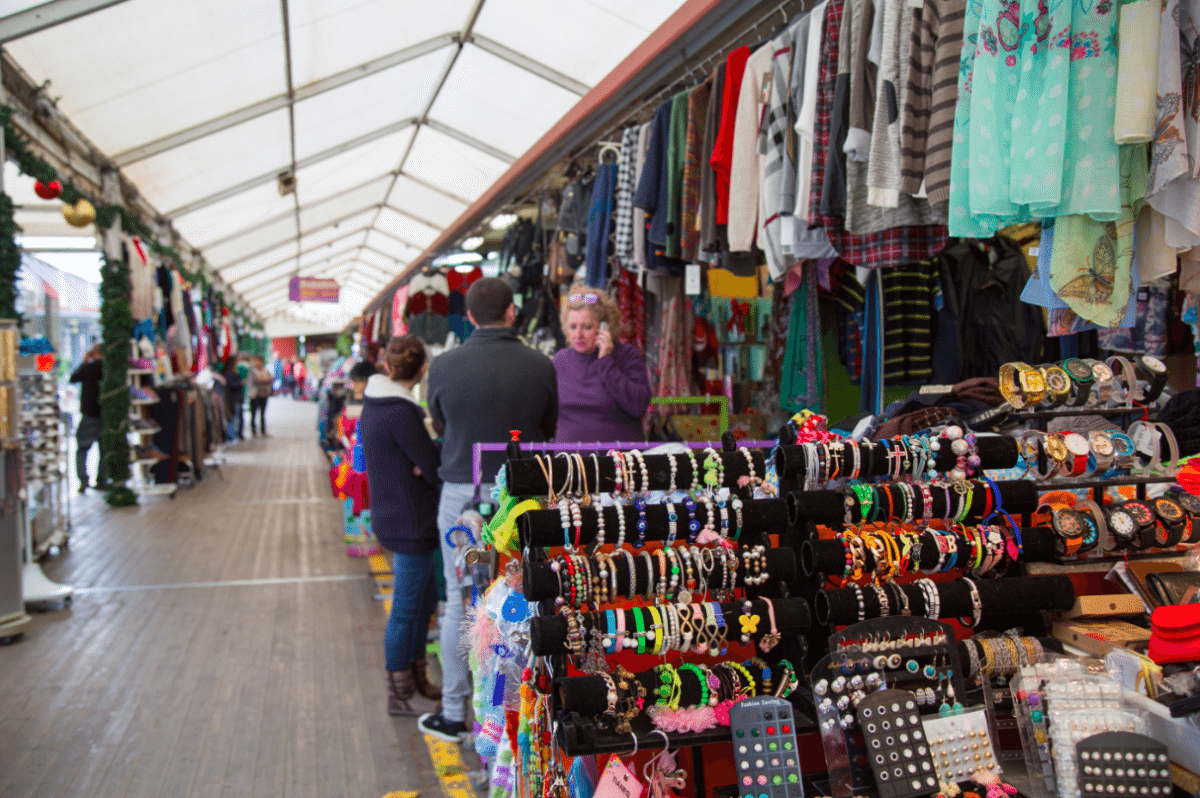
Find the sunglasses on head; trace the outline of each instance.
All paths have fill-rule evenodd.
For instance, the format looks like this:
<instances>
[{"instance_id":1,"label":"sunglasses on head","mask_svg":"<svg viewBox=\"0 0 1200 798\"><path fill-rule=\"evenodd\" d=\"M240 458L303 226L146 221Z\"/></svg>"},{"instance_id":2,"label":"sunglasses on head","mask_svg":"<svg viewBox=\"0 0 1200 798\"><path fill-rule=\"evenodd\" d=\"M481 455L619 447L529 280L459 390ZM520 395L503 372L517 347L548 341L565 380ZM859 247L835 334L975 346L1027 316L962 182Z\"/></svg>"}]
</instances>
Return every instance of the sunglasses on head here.
<instances>
[{"instance_id":1,"label":"sunglasses on head","mask_svg":"<svg viewBox=\"0 0 1200 798\"><path fill-rule=\"evenodd\" d=\"M589 304L595 304L598 300L598 294L589 290L588 292L576 292L569 295L568 299L570 303L575 303L583 301Z\"/></svg>"}]
</instances>

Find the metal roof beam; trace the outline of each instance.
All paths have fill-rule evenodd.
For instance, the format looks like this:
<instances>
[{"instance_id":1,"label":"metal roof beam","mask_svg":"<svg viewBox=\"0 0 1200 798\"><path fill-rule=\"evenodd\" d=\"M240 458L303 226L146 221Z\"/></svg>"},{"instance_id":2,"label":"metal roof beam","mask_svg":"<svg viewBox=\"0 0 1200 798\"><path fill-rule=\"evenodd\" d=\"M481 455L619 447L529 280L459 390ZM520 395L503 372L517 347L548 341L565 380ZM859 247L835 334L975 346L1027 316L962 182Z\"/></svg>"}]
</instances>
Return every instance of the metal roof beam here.
<instances>
[{"instance_id":1,"label":"metal roof beam","mask_svg":"<svg viewBox=\"0 0 1200 798\"><path fill-rule=\"evenodd\" d=\"M504 45L479 34L472 34L469 40L470 43L489 53L580 96L585 95L591 87Z\"/></svg>"},{"instance_id":2,"label":"metal roof beam","mask_svg":"<svg viewBox=\"0 0 1200 798\"><path fill-rule=\"evenodd\" d=\"M462 204L467 207L473 202L412 174L400 170L392 173L395 176L403 177L424 187ZM389 197L391 192L389 189Z\"/></svg>"},{"instance_id":3,"label":"metal roof beam","mask_svg":"<svg viewBox=\"0 0 1200 798\"><path fill-rule=\"evenodd\" d=\"M275 241L271 245L263 247L248 255L240 257L239 259L217 267L218 272L224 271L262 256L287 243L295 237L289 235L288 237ZM324 224L306 231L304 235L309 235L331 227L335 228L343 222L356 216L379 207L379 203L373 203L365 207L343 215ZM358 229L368 229L368 227Z\"/></svg>"},{"instance_id":4,"label":"metal roof beam","mask_svg":"<svg viewBox=\"0 0 1200 798\"><path fill-rule=\"evenodd\" d=\"M294 168L298 171L353 149L406 129L418 123L416 118L408 118L358 136L343 143L296 161ZM276 181L280 174L288 171L289 165L285 164L275 169L210 195L200 198L170 211L164 215L170 219L199 210L248 190Z\"/></svg>"},{"instance_id":5,"label":"metal roof beam","mask_svg":"<svg viewBox=\"0 0 1200 798\"><path fill-rule=\"evenodd\" d=\"M299 252L295 255L291 255L273 262L237 278L231 278L223 277L231 286L256 276L269 269L282 265L319 249L333 244L355 235L364 234L368 228L360 228L360 229L348 232L335 238L310 247Z\"/></svg>"},{"instance_id":6,"label":"metal roof beam","mask_svg":"<svg viewBox=\"0 0 1200 798\"><path fill-rule=\"evenodd\" d=\"M516 157L475 138L461 131L432 119L426 118L423 124L428 127L466 144L508 164L515 162Z\"/></svg>"},{"instance_id":7,"label":"metal roof beam","mask_svg":"<svg viewBox=\"0 0 1200 798\"><path fill-rule=\"evenodd\" d=\"M21 11L0 17L0 42L7 42L46 29L118 4L125 0L51 0Z\"/></svg>"},{"instance_id":8,"label":"metal roof beam","mask_svg":"<svg viewBox=\"0 0 1200 798\"><path fill-rule=\"evenodd\" d=\"M280 94L243 108L116 154L112 159L119 166L124 166L159 154L288 106L290 100L286 94ZM460 34L452 32L438 36L297 88L293 94L296 102L313 97L454 44Z\"/></svg>"}]
</instances>

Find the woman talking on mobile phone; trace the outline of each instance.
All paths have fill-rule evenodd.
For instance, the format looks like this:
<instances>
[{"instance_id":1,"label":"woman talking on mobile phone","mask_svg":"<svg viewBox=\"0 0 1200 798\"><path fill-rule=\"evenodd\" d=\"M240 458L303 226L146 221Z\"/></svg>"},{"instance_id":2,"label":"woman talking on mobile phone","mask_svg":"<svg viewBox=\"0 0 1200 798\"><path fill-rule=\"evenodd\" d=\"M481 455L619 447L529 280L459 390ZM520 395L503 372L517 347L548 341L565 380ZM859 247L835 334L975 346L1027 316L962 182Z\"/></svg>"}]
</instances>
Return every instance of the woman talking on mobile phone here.
<instances>
[{"instance_id":1,"label":"woman talking on mobile phone","mask_svg":"<svg viewBox=\"0 0 1200 798\"><path fill-rule=\"evenodd\" d=\"M613 332L621 327L620 311L606 293L577 283L568 291L567 300L562 312L562 322L568 345L554 356L559 396L559 417L555 441L560 443L645 441L641 420L649 406L651 391L644 357L633 346L615 341Z\"/></svg>"}]
</instances>

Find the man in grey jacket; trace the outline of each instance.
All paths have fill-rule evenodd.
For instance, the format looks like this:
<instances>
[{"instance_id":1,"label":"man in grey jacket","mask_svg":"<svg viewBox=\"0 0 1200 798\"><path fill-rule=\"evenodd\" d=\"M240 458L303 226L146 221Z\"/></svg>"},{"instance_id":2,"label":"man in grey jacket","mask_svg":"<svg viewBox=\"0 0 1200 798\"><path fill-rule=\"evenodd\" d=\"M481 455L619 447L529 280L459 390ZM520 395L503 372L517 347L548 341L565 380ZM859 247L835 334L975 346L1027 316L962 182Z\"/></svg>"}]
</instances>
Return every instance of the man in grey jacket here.
<instances>
[{"instance_id":1,"label":"man in grey jacket","mask_svg":"<svg viewBox=\"0 0 1200 798\"><path fill-rule=\"evenodd\" d=\"M438 512L438 525L447 599L439 625L443 677L443 710L419 718L421 731L451 742L461 742L467 730L465 723L471 683L465 653L461 647L461 628L464 618L461 588L469 585L469 576L459 579L455 551L447 541L447 533L475 497L472 462L474 443L508 443L514 430L519 430L521 442L542 442L554 437L558 411L556 370L549 359L523 344L512 326L515 316L512 291L503 279L482 277L471 286L466 295L467 316L477 328L462 345L435 358L428 369L428 408L435 430L443 435L442 464L438 473L443 482ZM482 479L491 480L505 460L503 452L482 454ZM492 485L486 482L479 491L484 500L489 498Z\"/></svg>"}]
</instances>

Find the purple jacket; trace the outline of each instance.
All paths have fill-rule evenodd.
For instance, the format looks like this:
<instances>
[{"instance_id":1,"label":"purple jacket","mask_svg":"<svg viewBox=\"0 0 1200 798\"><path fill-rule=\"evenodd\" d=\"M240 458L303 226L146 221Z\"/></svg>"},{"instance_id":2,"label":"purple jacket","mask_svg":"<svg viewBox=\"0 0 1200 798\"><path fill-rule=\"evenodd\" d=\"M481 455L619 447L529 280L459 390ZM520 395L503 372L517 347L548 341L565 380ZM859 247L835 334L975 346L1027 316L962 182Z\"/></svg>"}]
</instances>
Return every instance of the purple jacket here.
<instances>
[{"instance_id":1,"label":"purple jacket","mask_svg":"<svg viewBox=\"0 0 1200 798\"><path fill-rule=\"evenodd\" d=\"M553 359L557 375L559 414L555 443L589 442L644 441L641 419L649 406L652 393L644 359L637 349L625 343L617 343L609 356L599 359L596 354L582 355L570 347L560 350Z\"/></svg>"}]
</instances>

